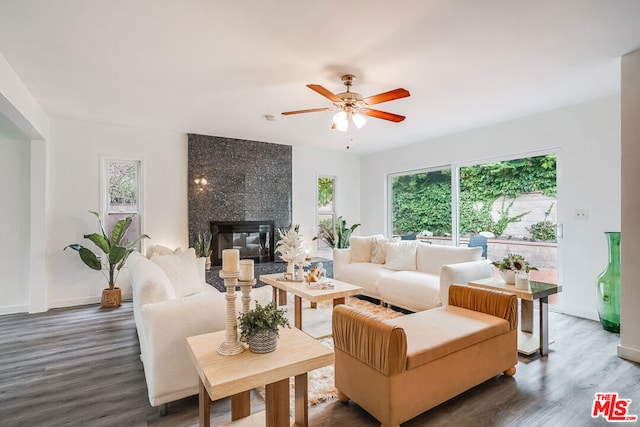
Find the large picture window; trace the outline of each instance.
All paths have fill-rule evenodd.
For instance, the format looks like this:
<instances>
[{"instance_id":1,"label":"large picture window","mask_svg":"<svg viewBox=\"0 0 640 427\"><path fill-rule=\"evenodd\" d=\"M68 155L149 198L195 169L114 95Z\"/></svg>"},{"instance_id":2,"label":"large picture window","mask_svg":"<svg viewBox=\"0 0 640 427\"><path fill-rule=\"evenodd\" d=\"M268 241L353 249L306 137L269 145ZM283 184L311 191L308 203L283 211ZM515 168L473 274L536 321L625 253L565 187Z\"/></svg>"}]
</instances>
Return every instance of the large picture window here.
<instances>
[{"instance_id":1,"label":"large picture window","mask_svg":"<svg viewBox=\"0 0 640 427\"><path fill-rule=\"evenodd\" d=\"M142 224L141 171L142 163L138 160L104 159L103 163L104 191L104 196L103 200L105 225L109 234L117 221L128 216L132 217L133 221L123 241L131 241L141 234ZM139 242L138 251L141 244Z\"/></svg>"}]
</instances>

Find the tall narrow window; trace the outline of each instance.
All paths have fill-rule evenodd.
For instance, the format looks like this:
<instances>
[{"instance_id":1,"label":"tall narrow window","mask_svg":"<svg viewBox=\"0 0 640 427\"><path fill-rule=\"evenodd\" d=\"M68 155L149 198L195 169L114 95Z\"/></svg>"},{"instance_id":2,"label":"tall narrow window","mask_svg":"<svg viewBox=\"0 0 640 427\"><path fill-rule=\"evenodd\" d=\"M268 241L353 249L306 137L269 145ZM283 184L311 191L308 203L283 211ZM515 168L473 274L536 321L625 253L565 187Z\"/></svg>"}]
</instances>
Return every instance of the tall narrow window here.
<instances>
[{"instance_id":1,"label":"tall narrow window","mask_svg":"<svg viewBox=\"0 0 640 427\"><path fill-rule=\"evenodd\" d=\"M318 191L317 189L318 197L317 205L318 211L318 226L323 224L333 229L335 226L336 215L335 208L335 177L327 176L320 176L318 179ZM319 247L326 247L326 244L321 240L319 240Z\"/></svg>"},{"instance_id":2,"label":"tall narrow window","mask_svg":"<svg viewBox=\"0 0 640 427\"><path fill-rule=\"evenodd\" d=\"M141 234L142 225L141 180L141 161L133 160L105 159L104 163L104 186L105 190L104 201L105 199L104 208L105 226L109 234L117 221L128 216L132 217L133 221L123 241L131 241ZM140 242L138 247L140 250Z\"/></svg>"}]
</instances>

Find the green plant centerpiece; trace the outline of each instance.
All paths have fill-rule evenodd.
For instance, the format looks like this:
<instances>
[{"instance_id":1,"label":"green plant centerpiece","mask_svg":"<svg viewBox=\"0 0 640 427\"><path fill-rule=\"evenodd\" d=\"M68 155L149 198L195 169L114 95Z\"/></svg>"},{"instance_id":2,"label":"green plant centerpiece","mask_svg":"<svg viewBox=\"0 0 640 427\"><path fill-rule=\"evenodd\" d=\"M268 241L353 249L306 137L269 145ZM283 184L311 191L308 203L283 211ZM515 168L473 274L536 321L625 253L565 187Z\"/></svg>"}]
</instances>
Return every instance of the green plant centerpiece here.
<instances>
[{"instance_id":1,"label":"green plant centerpiece","mask_svg":"<svg viewBox=\"0 0 640 427\"><path fill-rule=\"evenodd\" d=\"M277 347L277 339L279 336L279 327L291 327L288 320L285 316L286 309L277 309L271 302L262 307L257 300L254 308L245 313L242 313L238 318L238 322L241 333L241 338L248 343L250 351L256 353L266 353L274 351Z\"/></svg>"},{"instance_id":2,"label":"green plant centerpiece","mask_svg":"<svg viewBox=\"0 0 640 427\"><path fill-rule=\"evenodd\" d=\"M499 261L494 261L492 264L501 271L500 273L505 282L511 284L515 283L515 278L516 274L527 274L533 270L538 270L538 268L529 264L523 256L518 254L511 254L511 253Z\"/></svg>"},{"instance_id":3,"label":"green plant centerpiece","mask_svg":"<svg viewBox=\"0 0 640 427\"><path fill-rule=\"evenodd\" d=\"M349 239L351 235L361 224L354 224L348 228L346 225L346 221L340 215L336 221L335 228L322 222L319 226L320 230L318 236L314 237L313 240L320 240L326 243L331 248L349 248Z\"/></svg>"},{"instance_id":4,"label":"green plant centerpiece","mask_svg":"<svg viewBox=\"0 0 640 427\"><path fill-rule=\"evenodd\" d=\"M68 245L64 249L70 248L78 252L81 260L90 268L94 270L99 271L104 275L108 282L108 288L104 289L102 295L101 305L106 308L111 308L118 307L121 302L121 289L116 287L116 282L120 271L125 264L128 257L138 242L145 238L150 238L145 233L130 242L123 242L124 237L132 223L132 217L126 217L118 220L112 228L110 236L106 233L98 212L88 211L97 217L100 229L99 233L86 234L83 237L96 245L104 255L104 258L109 263L105 273L102 262L103 256L98 255L86 247L77 243Z\"/></svg>"},{"instance_id":5,"label":"green plant centerpiece","mask_svg":"<svg viewBox=\"0 0 640 427\"><path fill-rule=\"evenodd\" d=\"M210 257L212 252L211 245L212 240L212 236L210 232L207 231L203 233L198 233L194 242L193 246L197 257L202 257L206 258L205 264L205 268L207 271L210 270L211 265L211 261Z\"/></svg>"}]
</instances>

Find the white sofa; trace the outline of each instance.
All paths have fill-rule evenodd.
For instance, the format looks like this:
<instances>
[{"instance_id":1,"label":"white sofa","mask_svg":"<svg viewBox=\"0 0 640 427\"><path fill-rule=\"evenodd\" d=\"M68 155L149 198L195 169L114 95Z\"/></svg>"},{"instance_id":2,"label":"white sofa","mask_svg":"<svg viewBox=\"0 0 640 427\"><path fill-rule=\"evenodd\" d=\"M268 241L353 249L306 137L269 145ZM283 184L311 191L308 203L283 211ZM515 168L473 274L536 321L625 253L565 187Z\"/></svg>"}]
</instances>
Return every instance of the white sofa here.
<instances>
[{"instance_id":1,"label":"white sofa","mask_svg":"<svg viewBox=\"0 0 640 427\"><path fill-rule=\"evenodd\" d=\"M205 273L204 258L195 259L195 251L191 248L185 252L160 255L154 255L151 260L137 252L132 253L127 260L133 293L133 311L138 334L149 399L152 406L158 406L161 414L166 411L166 403L198 393L198 377L186 348L186 337L226 329L226 304L225 295L205 282ZM263 305L271 300L271 286L252 289L252 301L258 300ZM238 291L236 301L236 311L240 313L242 305Z\"/></svg>"},{"instance_id":2,"label":"white sofa","mask_svg":"<svg viewBox=\"0 0 640 427\"><path fill-rule=\"evenodd\" d=\"M490 262L481 258L482 248L452 247L435 245L421 242L417 240L405 241L392 241L384 239L382 235L374 236L351 236L349 249L334 249L333 256L334 277L338 280L363 287L362 294L378 299L382 302L416 312L448 304L448 288L452 283L466 284L471 280L491 277L494 273L494 269Z\"/></svg>"}]
</instances>

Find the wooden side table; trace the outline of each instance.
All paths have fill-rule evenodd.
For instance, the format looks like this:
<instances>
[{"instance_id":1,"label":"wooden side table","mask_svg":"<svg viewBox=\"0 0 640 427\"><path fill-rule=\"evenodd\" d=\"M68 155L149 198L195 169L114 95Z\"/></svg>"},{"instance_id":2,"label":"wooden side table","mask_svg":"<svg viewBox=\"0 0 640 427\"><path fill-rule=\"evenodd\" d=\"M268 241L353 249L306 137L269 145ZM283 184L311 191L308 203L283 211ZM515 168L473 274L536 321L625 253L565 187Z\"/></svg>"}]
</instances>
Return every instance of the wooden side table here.
<instances>
[{"instance_id":1,"label":"wooden side table","mask_svg":"<svg viewBox=\"0 0 640 427\"><path fill-rule=\"evenodd\" d=\"M282 274L271 274L269 275L261 275L259 279L273 287L273 303L277 306L278 292L290 292L295 296L294 307L294 324L296 328L302 329L302 298L315 303L326 300L333 300L333 306L340 304L345 304L345 297L361 293L362 287L332 279L330 280L334 287L330 289L313 289L308 286L306 282L288 282L277 279L282 278Z\"/></svg>"},{"instance_id":2,"label":"wooden side table","mask_svg":"<svg viewBox=\"0 0 640 427\"><path fill-rule=\"evenodd\" d=\"M271 353L256 354L246 350L242 353L231 356L220 355L217 351L219 345L225 341L225 330L187 338L188 349L199 378L199 426L210 426L210 401L232 396L232 425L257 425L253 422L266 419L266 426L271 427L291 426L289 396L289 377L295 376L295 422L297 426L308 427L308 395L307 372L334 363L334 352L298 329L281 328L277 350ZM249 390L266 384L266 411L250 415L250 405Z\"/></svg>"},{"instance_id":3,"label":"wooden side table","mask_svg":"<svg viewBox=\"0 0 640 427\"><path fill-rule=\"evenodd\" d=\"M518 289L512 284L508 284L498 277L493 277L485 279L470 281L467 285L477 287L503 291L516 295L520 300L521 309L520 324L520 332L518 338L518 351L523 354L528 355L532 354L539 350L541 356L547 355L549 350L548 321L548 296L558 293L562 291L562 287L558 285L544 282L530 281L529 289ZM533 320L534 316L534 301L539 299L539 338L533 334L534 330Z\"/></svg>"}]
</instances>

